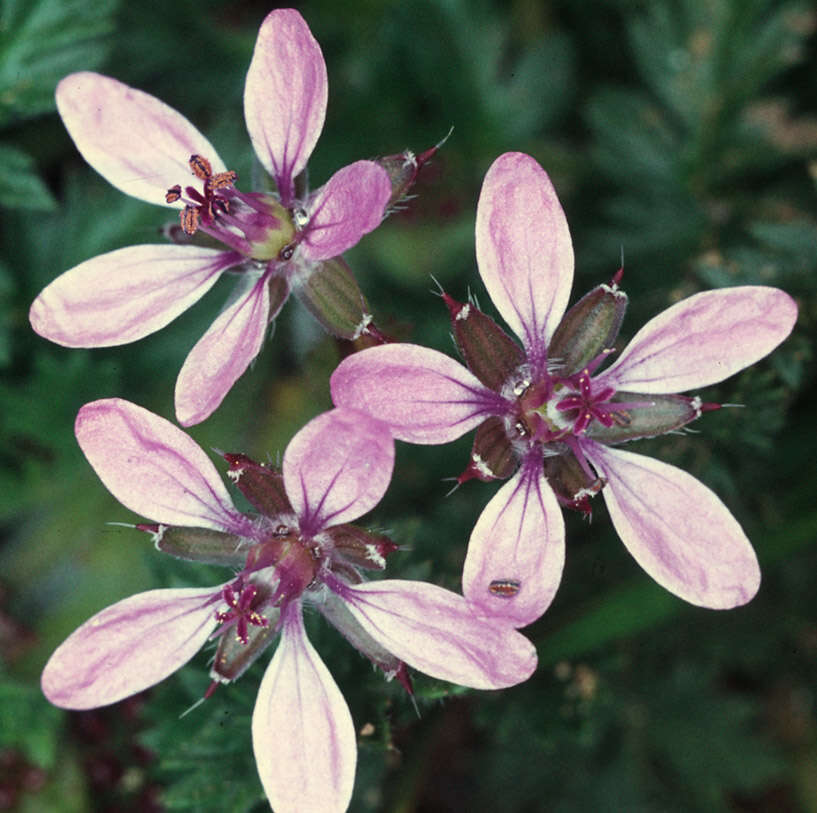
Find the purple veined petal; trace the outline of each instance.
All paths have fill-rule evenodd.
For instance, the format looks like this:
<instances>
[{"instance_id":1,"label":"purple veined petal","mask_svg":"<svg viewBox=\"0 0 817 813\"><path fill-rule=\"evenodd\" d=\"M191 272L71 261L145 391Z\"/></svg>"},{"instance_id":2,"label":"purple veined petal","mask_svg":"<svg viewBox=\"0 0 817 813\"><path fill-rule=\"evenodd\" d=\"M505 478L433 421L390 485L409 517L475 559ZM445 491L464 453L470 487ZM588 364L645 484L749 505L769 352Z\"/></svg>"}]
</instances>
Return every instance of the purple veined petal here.
<instances>
[{"instance_id":1,"label":"purple veined petal","mask_svg":"<svg viewBox=\"0 0 817 813\"><path fill-rule=\"evenodd\" d=\"M504 402L497 394L489 390L465 367L442 353L413 344L389 344L367 349L347 357L335 370L329 382L334 404L363 411L388 424L395 439L422 444L440 444L456 439L474 427L491 414L502 414Z\"/></svg>"},{"instance_id":2,"label":"purple veined petal","mask_svg":"<svg viewBox=\"0 0 817 813\"><path fill-rule=\"evenodd\" d=\"M531 623L541 616L551 603L561 580L565 553L565 537L563 516L555 496L545 478L540 460L538 464L525 464L493 497L477 520L470 539L463 571L463 593L477 612L520 627Z\"/></svg>"},{"instance_id":3,"label":"purple veined petal","mask_svg":"<svg viewBox=\"0 0 817 813\"><path fill-rule=\"evenodd\" d=\"M324 186L319 189L309 203L310 220L299 248L300 255L311 262L330 259L340 255L353 246L366 234L373 230L381 223L392 189L388 174L383 168L371 161L358 161L337 171Z\"/></svg>"},{"instance_id":4,"label":"purple veined petal","mask_svg":"<svg viewBox=\"0 0 817 813\"><path fill-rule=\"evenodd\" d=\"M165 194L170 187L191 181L189 162L191 155L198 154L209 160L214 172L223 172L226 168L209 141L182 115L153 96L130 87L114 79L92 72L78 72L65 77L56 88L56 103L64 124L83 158L112 185L129 195L157 205L166 205Z\"/></svg>"},{"instance_id":5,"label":"purple veined petal","mask_svg":"<svg viewBox=\"0 0 817 813\"><path fill-rule=\"evenodd\" d=\"M256 154L264 167L276 180L283 205L291 205L293 194L293 180L305 167L323 127L327 101L328 87L325 63L319 46L301 15L293 9L279 9L269 13L261 25L245 83L244 106L247 129Z\"/></svg>"},{"instance_id":6,"label":"purple veined petal","mask_svg":"<svg viewBox=\"0 0 817 813\"><path fill-rule=\"evenodd\" d=\"M175 391L175 408L178 421L183 427L197 424L209 417L221 403L236 381L260 352L271 316L268 281L265 275L251 283L249 291L240 296L219 315L187 356L177 379Z\"/></svg>"},{"instance_id":7,"label":"purple veined petal","mask_svg":"<svg viewBox=\"0 0 817 813\"><path fill-rule=\"evenodd\" d=\"M218 623L215 616L221 587L204 589L159 589L137 594L103 609L76 630L57 648L45 666L41 680L43 692L51 703L66 709L83 710L111 704L155 685L182 666L196 654Z\"/></svg>"},{"instance_id":8,"label":"purple veined petal","mask_svg":"<svg viewBox=\"0 0 817 813\"><path fill-rule=\"evenodd\" d=\"M352 795L356 762L356 738L351 716L342 694L306 636L299 605L290 605L287 611L279 645L261 683L252 718L253 747L258 771L271 806L278 813L302 813L306 811L341 813L346 810Z\"/></svg>"},{"instance_id":9,"label":"purple veined petal","mask_svg":"<svg viewBox=\"0 0 817 813\"><path fill-rule=\"evenodd\" d=\"M80 447L105 486L124 506L141 515L161 524L210 528L240 534L245 524L233 505L229 494L212 462L198 445L186 434L168 421L131 402L114 398L91 402L80 409L75 424L75 432Z\"/></svg>"},{"instance_id":10,"label":"purple veined petal","mask_svg":"<svg viewBox=\"0 0 817 813\"><path fill-rule=\"evenodd\" d=\"M293 437L285 452L282 466L285 488L304 534L312 535L327 527L351 521L370 510L380 501L390 482L394 463L394 443L387 425L353 409L341 408L323 413L312 420Z\"/></svg>"},{"instance_id":11,"label":"purple veined petal","mask_svg":"<svg viewBox=\"0 0 817 813\"><path fill-rule=\"evenodd\" d=\"M571 239L565 216L549 177L534 159L524 153L505 153L495 160L485 176L477 208L476 225L476 252L480 275L493 302L507 323L522 341L532 361L544 360L545 347L566 309L572 283L574 259Z\"/></svg>"},{"instance_id":12,"label":"purple veined petal","mask_svg":"<svg viewBox=\"0 0 817 813\"><path fill-rule=\"evenodd\" d=\"M668 394L681 392L719 382L766 356L790 334L797 317L797 306L789 295L778 289L762 286L742 286L699 293L677 303L647 322L630 342L613 365L598 377L599 384L643 393Z\"/></svg>"},{"instance_id":13,"label":"purple veined petal","mask_svg":"<svg viewBox=\"0 0 817 813\"><path fill-rule=\"evenodd\" d=\"M65 272L45 288L32 304L29 316L33 329L43 337L68 347L99 347L119 345L138 340L162 328L197 301L210 289L224 270L244 260L238 253L181 245L139 245L120 249L92 258Z\"/></svg>"},{"instance_id":14,"label":"purple veined petal","mask_svg":"<svg viewBox=\"0 0 817 813\"><path fill-rule=\"evenodd\" d=\"M416 581L385 580L344 587L342 594L350 611L364 628L380 645L414 668L434 677L478 689L497 689L515 685L527 679L535 671L537 660L535 648L526 638L509 626L474 614L469 604L462 596L434 585Z\"/></svg>"},{"instance_id":15,"label":"purple veined petal","mask_svg":"<svg viewBox=\"0 0 817 813\"><path fill-rule=\"evenodd\" d=\"M714 609L726 609L745 604L756 594L760 583L760 571L756 556L741 527L726 507L711 490L685 471L652 458L586 441L583 447L588 459L607 482L603 492L608 510L616 530L629 551L647 573L669 591L693 604Z\"/></svg>"}]
</instances>

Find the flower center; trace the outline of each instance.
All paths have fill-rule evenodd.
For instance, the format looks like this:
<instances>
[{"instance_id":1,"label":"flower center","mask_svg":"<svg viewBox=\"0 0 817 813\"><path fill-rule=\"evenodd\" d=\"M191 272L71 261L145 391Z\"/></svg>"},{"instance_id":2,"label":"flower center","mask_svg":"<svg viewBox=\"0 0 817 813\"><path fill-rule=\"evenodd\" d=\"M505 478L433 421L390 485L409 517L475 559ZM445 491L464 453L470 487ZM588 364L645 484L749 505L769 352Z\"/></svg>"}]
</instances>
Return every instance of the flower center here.
<instances>
[{"instance_id":1,"label":"flower center","mask_svg":"<svg viewBox=\"0 0 817 813\"><path fill-rule=\"evenodd\" d=\"M237 581L224 587L222 591L222 597L229 607L228 611L216 612L216 618L226 626L234 625L236 629L236 637L245 646L248 642L248 625L263 627L268 626L268 620L255 609L253 605L261 605L263 601L257 602L258 587L249 582L244 582L240 576Z\"/></svg>"},{"instance_id":2,"label":"flower center","mask_svg":"<svg viewBox=\"0 0 817 813\"><path fill-rule=\"evenodd\" d=\"M214 173L208 159L200 155L191 155L188 164L192 173L201 183L201 191L190 185L183 188L179 183L167 190L165 197L166 203L185 202L180 214L181 227L189 237L201 230L252 259L266 261L278 258L285 260L290 258L294 250L293 241L296 235L296 226L290 214L273 195L241 192L234 187L238 174L233 171Z\"/></svg>"}]
</instances>

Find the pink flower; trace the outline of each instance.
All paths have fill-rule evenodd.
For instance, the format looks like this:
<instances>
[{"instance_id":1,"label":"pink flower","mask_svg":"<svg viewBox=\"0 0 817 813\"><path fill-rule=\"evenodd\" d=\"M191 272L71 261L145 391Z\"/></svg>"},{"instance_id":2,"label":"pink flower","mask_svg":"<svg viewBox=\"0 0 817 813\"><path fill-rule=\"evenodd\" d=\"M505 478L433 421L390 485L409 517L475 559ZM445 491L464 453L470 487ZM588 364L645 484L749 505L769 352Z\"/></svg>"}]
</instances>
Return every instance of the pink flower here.
<instances>
[{"instance_id":1,"label":"pink flower","mask_svg":"<svg viewBox=\"0 0 817 813\"><path fill-rule=\"evenodd\" d=\"M474 617L465 598L427 583L395 580L364 582L360 568L383 569L385 556L397 548L390 540L348 524L377 504L391 480L394 444L387 426L353 410L337 409L318 416L297 433L285 451L282 473L239 455L227 455L231 479L260 513L239 514L211 461L187 435L167 421L127 401L112 399L86 404L77 416L76 433L80 446L107 488L127 507L155 521L138 527L153 533L157 547L176 556L236 567L238 574L222 585L201 589L162 589L141 593L107 607L76 630L53 654L42 674L42 689L52 703L69 709L87 709L112 703L157 683L187 662L209 638L219 638L211 674L217 683L237 679L280 633L280 642L261 683L252 721L253 745L261 781L275 811L345 811L352 793L356 759L356 737L350 713L336 684L305 635L302 612L305 603L321 612L347 639L390 677L395 675L410 689L405 663L441 679L483 689L507 687L527 679L537 666L533 645L510 626Z\"/></svg>"},{"instance_id":2,"label":"pink flower","mask_svg":"<svg viewBox=\"0 0 817 813\"><path fill-rule=\"evenodd\" d=\"M36 333L68 347L103 347L133 342L165 326L205 294L225 270L237 274L237 295L191 350L177 379L175 397L177 418L184 426L201 422L213 412L259 352L269 324L293 291L320 318L323 287L340 285L359 301L360 324L338 328L329 318L321 321L330 329L353 338L366 330L371 316L365 313L365 303L340 255L380 224L393 189L387 172L373 161L359 161L338 171L319 190L307 195L296 190L295 179L303 171L323 127L327 100L326 67L319 47L298 11L286 9L271 12L262 23L246 79L244 101L246 123L257 157L276 182L277 194L243 193L235 189L236 174L229 171L208 141L183 116L154 97L105 76L87 72L69 75L57 86L56 102L63 121L84 159L118 189L147 202L181 209L180 245L137 245L97 256L65 272L42 291L31 307L30 320ZM197 246L195 233L202 232L226 245L223 249ZM325 286L318 281L322 273L332 278ZM182 188L192 171L194 183Z\"/></svg>"},{"instance_id":3,"label":"pink flower","mask_svg":"<svg viewBox=\"0 0 817 813\"><path fill-rule=\"evenodd\" d=\"M589 498L601 490L616 530L635 559L661 585L692 604L725 609L748 602L759 588L759 565L741 526L712 491L680 469L615 447L625 441L675 430L718 405L674 394L720 381L770 353L792 331L797 306L785 292L767 287L748 286L701 293L677 303L645 324L609 368L597 373L611 351L628 301L616 283L597 287L565 313L573 276L573 250L566 220L547 173L528 155L507 152L494 162L485 178L477 210L476 251L481 277L497 309L522 343L522 348L472 304L461 304L442 294L451 313L454 336L469 369L438 352L415 345L396 344L369 349L344 360L331 377L334 403L366 411L391 425L394 438L425 444L445 443L478 426L470 464L459 480L511 478L488 504L472 532L463 573L464 594L476 608L521 626L532 622L548 608L560 581L564 557L564 527L559 504L589 512Z\"/></svg>"}]
</instances>

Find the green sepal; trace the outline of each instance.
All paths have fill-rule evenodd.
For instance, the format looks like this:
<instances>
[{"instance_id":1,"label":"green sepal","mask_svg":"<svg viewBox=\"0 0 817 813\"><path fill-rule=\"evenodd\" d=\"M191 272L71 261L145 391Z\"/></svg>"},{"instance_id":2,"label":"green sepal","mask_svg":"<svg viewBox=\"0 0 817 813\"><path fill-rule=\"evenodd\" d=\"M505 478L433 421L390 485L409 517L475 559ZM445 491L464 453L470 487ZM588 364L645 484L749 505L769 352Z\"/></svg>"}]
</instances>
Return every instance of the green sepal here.
<instances>
[{"instance_id":1,"label":"green sepal","mask_svg":"<svg viewBox=\"0 0 817 813\"><path fill-rule=\"evenodd\" d=\"M327 529L325 533L330 536L335 549L341 554L346 561L355 566L370 569L384 570L386 563L386 557L399 548L387 535L373 533L352 524L343 524Z\"/></svg>"},{"instance_id":2,"label":"green sepal","mask_svg":"<svg viewBox=\"0 0 817 813\"><path fill-rule=\"evenodd\" d=\"M517 469L518 462L511 442L508 437L502 418L493 416L486 419L477 429L474 440L468 466L459 479L460 483L473 478L486 482L509 477Z\"/></svg>"},{"instance_id":3,"label":"green sepal","mask_svg":"<svg viewBox=\"0 0 817 813\"><path fill-rule=\"evenodd\" d=\"M259 512L269 517L274 517L280 514L292 514L293 510L285 491L282 473L277 469L256 462L244 454L236 453L224 453L223 457L231 465L227 475L247 499Z\"/></svg>"},{"instance_id":4,"label":"green sepal","mask_svg":"<svg viewBox=\"0 0 817 813\"><path fill-rule=\"evenodd\" d=\"M350 340L358 338L366 329L372 318L366 301L348 265L342 257L336 257L318 264L305 280L293 288L294 293L327 332L336 337Z\"/></svg>"},{"instance_id":5,"label":"green sepal","mask_svg":"<svg viewBox=\"0 0 817 813\"><path fill-rule=\"evenodd\" d=\"M621 410L617 415L616 424L606 427L594 420L588 427L585 433L587 437L605 444L611 445L641 438L652 437L676 430L696 419L707 409L716 408L716 405L702 404L700 398L692 398L681 395L651 395L619 391L611 400L611 403L624 402L631 404L644 404Z\"/></svg>"},{"instance_id":6,"label":"green sepal","mask_svg":"<svg viewBox=\"0 0 817 813\"><path fill-rule=\"evenodd\" d=\"M266 606L258 613L269 621L267 626L249 625L247 631L247 644L242 643L233 630L226 630L220 637L210 674L212 679L224 683L238 679L267 648L278 633L278 624L281 610L276 607Z\"/></svg>"},{"instance_id":7,"label":"green sepal","mask_svg":"<svg viewBox=\"0 0 817 813\"><path fill-rule=\"evenodd\" d=\"M472 303L460 303L444 292L442 297L449 311L454 339L468 369L486 386L498 393L512 374L526 359L521 347L492 319L481 311Z\"/></svg>"},{"instance_id":8,"label":"green sepal","mask_svg":"<svg viewBox=\"0 0 817 813\"><path fill-rule=\"evenodd\" d=\"M315 605L324 616L346 639L349 643L365 656L388 677L393 677L400 668L402 661L382 646L362 627L349 610L344 600L333 592L327 590L323 600Z\"/></svg>"},{"instance_id":9,"label":"green sepal","mask_svg":"<svg viewBox=\"0 0 817 813\"><path fill-rule=\"evenodd\" d=\"M603 479L590 477L581 466L572 452L565 447L565 453L552 456L545 457L543 464L544 472L549 484L557 496L560 503L565 506L588 513L590 512L589 499L600 491L605 484Z\"/></svg>"},{"instance_id":10,"label":"green sepal","mask_svg":"<svg viewBox=\"0 0 817 813\"><path fill-rule=\"evenodd\" d=\"M613 346L623 320L628 300L626 294L614 284L597 286L570 308L565 314L552 337L548 350L549 362L559 366L559 375L566 377L576 373L605 350Z\"/></svg>"},{"instance_id":11,"label":"green sepal","mask_svg":"<svg viewBox=\"0 0 817 813\"><path fill-rule=\"evenodd\" d=\"M236 567L242 566L253 541L237 535L206 528L154 525L139 525L139 529L153 533L156 548L177 558L204 563Z\"/></svg>"}]
</instances>

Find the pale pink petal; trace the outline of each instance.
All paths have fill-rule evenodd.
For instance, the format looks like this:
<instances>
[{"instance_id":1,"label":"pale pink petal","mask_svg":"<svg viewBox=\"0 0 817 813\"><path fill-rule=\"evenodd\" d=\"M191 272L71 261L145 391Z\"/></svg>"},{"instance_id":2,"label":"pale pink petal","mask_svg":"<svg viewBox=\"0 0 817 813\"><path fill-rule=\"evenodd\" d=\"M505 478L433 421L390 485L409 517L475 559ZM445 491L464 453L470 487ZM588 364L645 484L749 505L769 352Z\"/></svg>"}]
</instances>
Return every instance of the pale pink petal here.
<instances>
[{"instance_id":1,"label":"pale pink petal","mask_svg":"<svg viewBox=\"0 0 817 813\"><path fill-rule=\"evenodd\" d=\"M540 463L535 466L523 466L493 497L477 520L470 539L463 571L463 593L477 612L520 627L532 623L544 613L552 601L560 582L565 557L565 537L562 513L554 494L544 476Z\"/></svg>"},{"instance_id":2,"label":"pale pink petal","mask_svg":"<svg viewBox=\"0 0 817 813\"><path fill-rule=\"evenodd\" d=\"M506 153L495 160L485 176L477 208L476 229L476 253L481 277L493 302L507 323L523 342L530 358L543 359L546 345L565 311L572 283L574 259L571 239L565 216L549 177L534 159L522 153Z\"/></svg>"},{"instance_id":3,"label":"pale pink petal","mask_svg":"<svg viewBox=\"0 0 817 813\"><path fill-rule=\"evenodd\" d=\"M385 580L344 587L342 594L350 611L364 628L380 645L411 666L433 677L478 689L496 689L515 685L527 679L535 671L537 660L535 648L526 638L507 625L490 618L480 618L473 613L469 604L462 596L434 585L415 581Z\"/></svg>"},{"instance_id":4,"label":"pale pink petal","mask_svg":"<svg viewBox=\"0 0 817 813\"><path fill-rule=\"evenodd\" d=\"M750 543L739 524L718 497L702 483L684 471L652 458L588 442L584 447L588 458L599 473L608 480L603 492L610 516L619 535L632 555L654 580L673 593L694 604L715 609L726 609L747 603L757 592L760 582L759 564Z\"/></svg>"},{"instance_id":5,"label":"pale pink petal","mask_svg":"<svg viewBox=\"0 0 817 813\"><path fill-rule=\"evenodd\" d=\"M236 253L181 245L139 245L120 249L95 257L65 272L45 288L31 306L29 317L33 329L44 338L69 347L98 347L120 345L137 340L162 328L202 297L215 283L222 271L244 259Z\"/></svg>"},{"instance_id":6,"label":"pale pink petal","mask_svg":"<svg viewBox=\"0 0 817 813\"><path fill-rule=\"evenodd\" d=\"M221 403L236 381L260 352L268 326L270 314L269 290L266 278L262 277L253 283L249 291L240 296L219 315L188 355L177 379L175 391L175 406L177 418L181 425L188 426L199 423L209 417Z\"/></svg>"},{"instance_id":7,"label":"pale pink petal","mask_svg":"<svg viewBox=\"0 0 817 813\"><path fill-rule=\"evenodd\" d=\"M677 303L646 323L629 343L615 363L597 379L616 388L645 393L666 394L681 392L719 382L767 355L790 334L797 317L797 306L789 295L778 289L761 286L743 286L699 293Z\"/></svg>"},{"instance_id":8,"label":"pale pink petal","mask_svg":"<svg viewBox=\"0 0 817 813\"><path fill-rule=\"evenodd\" d=\"M378 226L382 220L392 189L388 174L383 168L371 161L359 161L336 172L324 186L319 189L309 203L310 220L299 248L300 253L307 261L316 262L338 256L353 246L366 234Z\"/></svg>"},{"instance_id":9,"label":"pale pink petal","mask_svg":"<svg viewBox=\"0 0 817 813\"><path fill-rule=\"evenodd\" d=\"M286 491L304 533L311 536L326 527L352 521L371 509L380 501L390 482L394 461L394 444L388 426L363 413L350 409L342 408L326 412L313 419L294 436L283 455L283 474Z\"/></svg>"},{"instance_id":10,"label":"pale pink petal","mask_svg":"<svg viewBox=\"0 0 817 813\"><path fill-rule=\"evenodd\" d=\"M192 658L205 642L217 623L215 612L220 596L220 587L205 589L161 589L140 593L108 607L95 615L76 630L54 652L45 667L41 680L43 692L52 703L63 708L81 710L107 705L149 688L174 672Z\"/></svg>"},{"instance_id":11,"label":"pale pink petal","mask_svg":"<svg viewBox=\"0 0 817 813\"><path fill-rule=\"evenodd\" d=\"M245 83L244 106L247 128L256 154L264 167L275 178L284 206L289 205L293 195L293 180L305 167L323 127L328 91L326 68L320 48L301 15L293 9L279 9L269 13L261 25Z\"/></svg>"},{"instance_id":12,"label":"pale pink petal","mask_svg":"<svg viewBox=\"0 0 817 813\"><path fill-rule=\"evenodd\" d=\"M79 72L65 77L58 85L56 91L57 107L65 126L85 160L111 184L127 194L154 204L165 205L165 193L171 186L196 182L189 167L190 155L198 154L210 161L214 173L227 169L209 142L183 115L154 97L111 78L93 72Z\"/></svg>"},{"instance_id":13,"label":"pale pink petal","mask_svg":"<svg viewBox=\"0 0 817 813\"><path fill-rule=\"evenodd\" d=\"M143 408L122 399L104 399L88 403L80 409L75 424L76 437L86 457L108 490L127 508L158 523L240 532L245 527L232 503L229 493L210 459L194 441L176 426Z\"/></svg>"},{"instance_id":14,"label":"pale pink petal","mask_svg":"<svg viewBox=\"0 0 817 813\"><path fill-rule=\"evenodd\" d=\"M278 813L303 813L307 811L341 813L346 810L352 795L356 762L356 738L351 716L343 697L328 671L306 636L299 607L291 606L287 614L279 645L261 683L252 718L253 746L257 768L271 807Z\"/></svg>"},{"instance_id":15,"label":"pale pink petal","mask_svg":"<svg viewBox=\"0 0 817 813\"><path fill-rule=\"evenodd\" d=\"M456 439L474 427L491 414L500 414L502 401L462 365L440 352L411 344L389 344L364 350L348 357L337 367L330 380L332 397L335 404L361 410L388 424L395 438L415 443L440 444Z\"/></svg>"}]
</instances>

